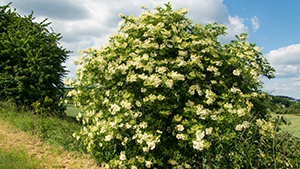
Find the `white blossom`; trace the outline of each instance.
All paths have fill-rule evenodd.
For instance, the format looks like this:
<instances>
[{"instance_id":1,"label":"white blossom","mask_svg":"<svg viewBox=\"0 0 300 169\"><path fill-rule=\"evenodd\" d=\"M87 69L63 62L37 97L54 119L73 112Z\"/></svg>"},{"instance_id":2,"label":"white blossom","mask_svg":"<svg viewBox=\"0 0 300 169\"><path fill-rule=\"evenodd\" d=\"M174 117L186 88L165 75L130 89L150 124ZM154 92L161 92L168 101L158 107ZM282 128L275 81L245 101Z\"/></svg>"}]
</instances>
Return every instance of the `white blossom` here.
<instances>
[{"instance_id":1,"label":"white blossom","mask_svg":"<svg viewBox=\"0 0 300 169\"><path fill-rule=\"evenodd\" d=\"M109 141L113 138L112 137L111 135L107 135L107 137L106 135L104 141L108 142Z\"/></svg>"},{"instance_id":2,"label":"white blossom","mask_svg":"<svg viewBox=\"0 0 300 169\"><path fill-rule=\"evenodd\" d=\"M121 161L127 160L126 159L125 151L121 151L120 156L121 157L119 157Z\"/></svg>"},{"instance_id":3,"label":"white blossom","mask_svg":"<svg viewBox=\"0 0 300 169\"><path fill-rule=\"evenodd\" d=\"M145 161L145 165L147 168L151 168L152 162L150 161Z\"/></svg>"},{"instance_id":4,"label":"white blossom","mask_svg":"<svg viewBox=\"0 0 300 169\"><path fill-rule=\"evenodd\" d=\"M237 69L233 71L233 74L237 76L239 76L241 72Z\"/></svg>"},{"instance_id":5,"label":"white blossom","mask_svg":"<svg viewBox=\"0 0 300 169\"><path fill-rule=\"evenodd\" d=\"M183 131L184 130L184 126L180 124L176 126L177 130L179 131Z\"/></svg>"},{"instance_id":6,"label":"white blossom","mask_svg":"<svg viewBox=\"0 0 300 169\"><path fill-rule=\"evenodd\" d=\"M168 86L166 87L172 88L173 84L173 80L171 79L169 79L164 83Z\"/></svg>"}]
</instances>

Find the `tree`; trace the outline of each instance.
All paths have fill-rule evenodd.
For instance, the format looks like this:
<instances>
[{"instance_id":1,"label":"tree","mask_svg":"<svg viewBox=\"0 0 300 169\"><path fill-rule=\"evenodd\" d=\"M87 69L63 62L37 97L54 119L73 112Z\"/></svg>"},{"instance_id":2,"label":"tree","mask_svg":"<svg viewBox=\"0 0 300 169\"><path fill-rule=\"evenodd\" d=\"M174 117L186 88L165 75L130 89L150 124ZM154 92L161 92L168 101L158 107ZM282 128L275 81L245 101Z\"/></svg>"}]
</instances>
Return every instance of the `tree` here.
<instances>
[{"instance_id":1,"label":"tree","mask_svg":"<svg viewBox=\"0 0 300 169\"><path fill-rule=\"evenodd\" d=\"M267 167L272 161L272 153L268 147L261 144L261 140L272 138L274 131L274 125L270 117L269 109L263 103L267 96L261 90L260 74L272 79L274 70L262 55L259 48L246 41L246 34L242 34L230 43L223 45L218 41L218 36L227 34L225 26L216 24L199 25L186 18L187 9L172 10L170 3L165 8L158 6L153 12L145 8L139 17L120 15L123 19L117 32L111 35L108 44L103 46L99 49L93 48L82 50L83 56L75 63L81 65L77 72L77 76L74 81L69 80L65 83L75 89L68 94L73 97L75 105L83 109L84 113L77 116L84 126L80 132L73 135L86 145L87 150L101 162L106 162L108 167L149 168L249 168L253 167L262 168ZM260 154L264 154L267 158L262 158Z\"/></svg>"},{"instance_id":2,"label":"tree","mask_svg":"<svg viewBox=\"0 0 300 169\"><path fill-rule=\"evenodd\" d=\"M14 101L18 104L22 104L30 107L34 102L38 102L43 105L44 101L47 100L47 104L51 102L51 110L60 111L63 107L59 105L59 95L63 94L64 85L62 79L66 74L65 66L61 64L66 61L69 51L60 46L58 41L62 38L60 34L53 31L49 31L48 27L51 23L46 23L46 19L39 23L34 22L33 12L27 16L21 17L16 11L11 9L10 4L0 7L0 35L1 39L0 48L0 78L0 95L1 99L9 99Z\"/></svg>"}]
</instances>

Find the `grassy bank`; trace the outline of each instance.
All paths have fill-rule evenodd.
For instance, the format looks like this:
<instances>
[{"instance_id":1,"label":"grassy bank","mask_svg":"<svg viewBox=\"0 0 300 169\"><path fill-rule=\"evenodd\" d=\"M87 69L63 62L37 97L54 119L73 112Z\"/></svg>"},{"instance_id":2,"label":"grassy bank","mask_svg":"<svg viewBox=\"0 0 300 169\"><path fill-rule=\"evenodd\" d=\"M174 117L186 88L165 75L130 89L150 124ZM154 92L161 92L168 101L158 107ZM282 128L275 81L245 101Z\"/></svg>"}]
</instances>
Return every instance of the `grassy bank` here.
<instances>
[{"instance_id":1,"label":"grassy bank","mask_svg":"<svg viewBox=\"0 0 300 169\"><path fill-rule=\"evenodd\" d=\"M25 108L21 108L17 107L13 104L8 102L0 102L0 118L7 122L8 122L17 128L28 133L32 135L36 135L44 141L47 142L64 147L67 151L76 151L85 152L85 150L81 144L77 142L75 138L72 137L72 133L79 131L81 126L76 121L74 118L61 119L53 117L41 117L34 115L29 111Z\"/></svg>"},{"instance_id":2,"label":"grassy bank","mask_svg":"<svg viewBox=\"0 0 300 169\"><path fill-rule=\"evenodd\" d=\"M74 121L74 118L61 119L53 117L41 117L34 115L29 111L24 108L20 108L9 102L0 102L0 159L0 168L10 167L10 162L6 163L1 161L8 161L13 160L16 162L16 166L23 166L21 168L41 168L61 168L100 168L98 164L90 157L86 153L85 149L82 144L72 137L72 133L76 132L82 127L78 123ZM33 164L27 162L32 160Z\"/></svg>"}]
</instances>

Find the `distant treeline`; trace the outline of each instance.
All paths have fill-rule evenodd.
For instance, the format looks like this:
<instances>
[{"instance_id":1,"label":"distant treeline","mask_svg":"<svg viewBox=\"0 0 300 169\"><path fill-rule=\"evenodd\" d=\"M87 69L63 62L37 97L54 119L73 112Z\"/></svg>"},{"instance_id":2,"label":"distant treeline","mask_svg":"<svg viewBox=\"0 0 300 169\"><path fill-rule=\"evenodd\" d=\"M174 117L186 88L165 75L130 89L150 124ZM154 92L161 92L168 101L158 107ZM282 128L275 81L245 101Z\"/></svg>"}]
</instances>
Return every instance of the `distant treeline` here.
<instances>
[{"instance_id":1,"label":"distant treeline","mask_svg":"<svg viewBox=\"0 0 300 169\"><path fill-rule=\"evenodd\" d=\"M271 102L275 104L281 103L282 104L286 106L284 107L289 107L294 104L296 103L300 103L300 99L297 100L297 99L287 96L276 96L270 95L272 98Z\"/></svg>"},{"instance_id":2,"label":"distant treeline","mask_svg":"<svg viewBox=\"0 0 300 169\"><path fill-rule=\"evenodd\" d=\"M299 98L298 100L294 98L287 96L278 96L270 95L271 99L269 103L270 108L274 113L279 114L283 113L286 114L291 114L300 115L300 102Z\"/></svg>"}]
</instances>

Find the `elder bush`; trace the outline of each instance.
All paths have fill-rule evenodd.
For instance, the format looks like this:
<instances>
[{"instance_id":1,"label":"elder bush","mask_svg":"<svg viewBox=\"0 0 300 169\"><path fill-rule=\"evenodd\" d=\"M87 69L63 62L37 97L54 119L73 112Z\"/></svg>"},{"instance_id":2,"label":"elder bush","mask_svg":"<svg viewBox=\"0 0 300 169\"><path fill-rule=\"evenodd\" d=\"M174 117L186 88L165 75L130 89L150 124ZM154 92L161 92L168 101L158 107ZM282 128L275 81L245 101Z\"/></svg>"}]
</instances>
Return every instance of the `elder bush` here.
<instances>
[{"instance_id":1,"label":"elder bush","mask_svg":"<svg viewBox=\"0 0 300 169\"><path fill-rule=\"evenodd\" d=\"M274 70L262 55L259 48L246 41L246 34L242 34L230 43L222 45L218 40L218 36L226 34L226 26L215 24L200 25L185 17L187 9L172 10L171 4L165 4L165 8L159 6L153 11L145 8L139 17L120 15L123 20L119 24L119 30L110 36L108 44L101 47L101 49L91 48L80 51L84 55L75 63L80 65L75 80L68 80L64 82L75 89L68 94L74 99L75 106L83 108L84 112L77 117L84 125L80 132L74 133L75 137L86 145L87 150L101 162L105 162L108 168L173 168L242 167L259 167L271 165L272 159L270 148L263 149L267 146L261 143L264 138L272 139L274 128L274 123L270 118L268 109L262 104L266 96L260 89L262 84L258 76L274 77Z\"/></svg>"}]
</instances>

